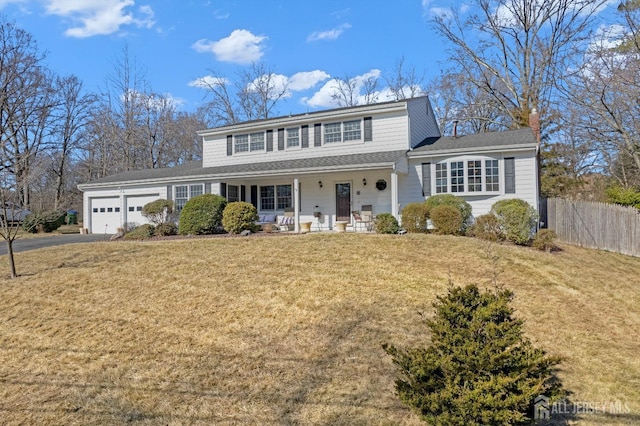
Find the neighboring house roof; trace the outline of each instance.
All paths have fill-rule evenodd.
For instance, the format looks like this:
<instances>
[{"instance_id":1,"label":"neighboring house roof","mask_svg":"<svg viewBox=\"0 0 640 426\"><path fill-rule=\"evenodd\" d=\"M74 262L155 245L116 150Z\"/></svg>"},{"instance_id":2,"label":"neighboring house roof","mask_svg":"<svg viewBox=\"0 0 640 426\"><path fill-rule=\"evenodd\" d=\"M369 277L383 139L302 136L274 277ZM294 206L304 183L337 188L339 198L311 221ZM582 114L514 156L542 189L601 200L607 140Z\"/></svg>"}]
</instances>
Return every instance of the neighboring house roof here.
<instances>
[{"instance_id":1,"label":"neighboring house roof","mask_svg":"<svg viewBox=\"0 0 640 426\"><path fill-rule=\"evenodd\" d=\"M453 137L427 138L422 142L407 155L411 156L420 156L444 153L469 152L477 152L485 150L507 149L518 148L537 148L537 142L531 128L523 128L523 129L495 132L481 133L463 136Z\"/></svg>"},{"instance_id":2,"label":"neighboring house roof","mask_svg":"<svg viewBox=\"0 0 640 426\"><path fill-rule=\"evenodd\" d=\"M117 174L79 185L80 190L96 186L131 183L138 183L148 181L172 181L178 179L184 179L201 177L214 178L227 178L272 175L282 175L296 173L307 173L338 170L344 170L382 168L392 167L398 160L405 157L406 150L378 152L307 158L266 162L259 162L243 164L202 168L202 161L194 161L170 168L136 170Z\"/></svg>"}]
</instances>

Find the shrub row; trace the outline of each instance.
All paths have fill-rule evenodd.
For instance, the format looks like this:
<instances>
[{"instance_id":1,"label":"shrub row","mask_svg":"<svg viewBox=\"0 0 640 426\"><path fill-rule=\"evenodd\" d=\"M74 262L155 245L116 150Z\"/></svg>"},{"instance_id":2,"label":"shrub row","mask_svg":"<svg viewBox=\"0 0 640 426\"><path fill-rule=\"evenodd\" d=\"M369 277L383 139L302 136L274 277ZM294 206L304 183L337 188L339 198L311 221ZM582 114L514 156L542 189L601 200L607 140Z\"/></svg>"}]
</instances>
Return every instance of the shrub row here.
<instances>
[{"instance_id":1,"label":"shrub row","mask_svg":"<svg viewBox=\"0 0 640 426\"><path fill-rule=\"evenodd\" d=\"M31 213L24 218L22 225L22 227L26 232L35 233L41 228L45 232L52 232L57 229L65 223L66 216L66 212L61 210L55 210L53 211L48 211L36 213Z\"/></svg>"}]
</instances>

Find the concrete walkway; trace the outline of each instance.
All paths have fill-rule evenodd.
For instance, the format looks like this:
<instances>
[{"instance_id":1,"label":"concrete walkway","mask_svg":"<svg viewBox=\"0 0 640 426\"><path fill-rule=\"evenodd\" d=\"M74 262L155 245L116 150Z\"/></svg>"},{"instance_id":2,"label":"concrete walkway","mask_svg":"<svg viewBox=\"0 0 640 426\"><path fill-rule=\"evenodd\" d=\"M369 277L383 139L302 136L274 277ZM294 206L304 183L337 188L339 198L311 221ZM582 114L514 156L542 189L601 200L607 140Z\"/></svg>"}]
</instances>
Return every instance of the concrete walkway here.
<instances>
[{"instance_id":1,"label":"concrete walkway","mask_svg":"<svg viewBox=\"0 0 640 426\"><path fill-rule=\"evenodd\" d=\"M108 241L111 235L99 234L65 234L61 235L55 235L23 239L19 238L14 241L13 246L14 252L19 252L66 244L94 242L99 241ZM0 255L3 255L7 254L7 246L6 241L0 239Z\"/></svg>"}]
</instances>

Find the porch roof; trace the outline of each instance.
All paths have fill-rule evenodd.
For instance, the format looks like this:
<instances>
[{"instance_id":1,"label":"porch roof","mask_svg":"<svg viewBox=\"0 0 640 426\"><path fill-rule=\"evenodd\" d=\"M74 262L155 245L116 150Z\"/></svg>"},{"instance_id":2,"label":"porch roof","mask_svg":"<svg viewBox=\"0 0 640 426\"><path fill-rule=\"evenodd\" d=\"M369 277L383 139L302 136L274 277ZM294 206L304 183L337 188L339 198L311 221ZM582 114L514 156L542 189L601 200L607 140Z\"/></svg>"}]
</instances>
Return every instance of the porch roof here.
<instances>
[{"instance_id":1,"label":"porch roof","mask_svg":"<svg viewBox=\"0 0 640 426\"><path fill-rule=\"evenodd\" d=\"M202 161L193 161L169 168L135 170L124 172L85 183L78 186L82 190L97 187L111 187L115 184L151 183L155 182L160 183L184 180L241 178L293 174L305 174L323 172L356 170L393 167L398 159L405 157L406 150L392 151L305 158L265 162L257 162L244 164L210 167L202 168Z\"/></svg>"}]
</instances>

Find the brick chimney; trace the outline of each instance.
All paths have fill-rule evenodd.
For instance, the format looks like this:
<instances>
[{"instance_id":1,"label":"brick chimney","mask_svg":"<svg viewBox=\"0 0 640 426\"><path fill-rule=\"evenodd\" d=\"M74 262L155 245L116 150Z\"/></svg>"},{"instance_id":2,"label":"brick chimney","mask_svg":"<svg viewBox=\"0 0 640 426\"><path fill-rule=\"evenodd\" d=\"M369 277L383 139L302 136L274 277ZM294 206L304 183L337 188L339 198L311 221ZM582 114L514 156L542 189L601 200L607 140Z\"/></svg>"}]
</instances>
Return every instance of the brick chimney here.
<instances>
[{"instance_id":1,"label":"brick chimney","mask_svg":"<svg viewBox=\"0 0 640 426\"><path fill-rule=\"evenodd\" d=\"M532 130L538 144L540 144L541 140L541 135L540 120L539 115L536 108L533 108L529 116L529 123L531 130Z\"/></svg>"}]
</instances>

